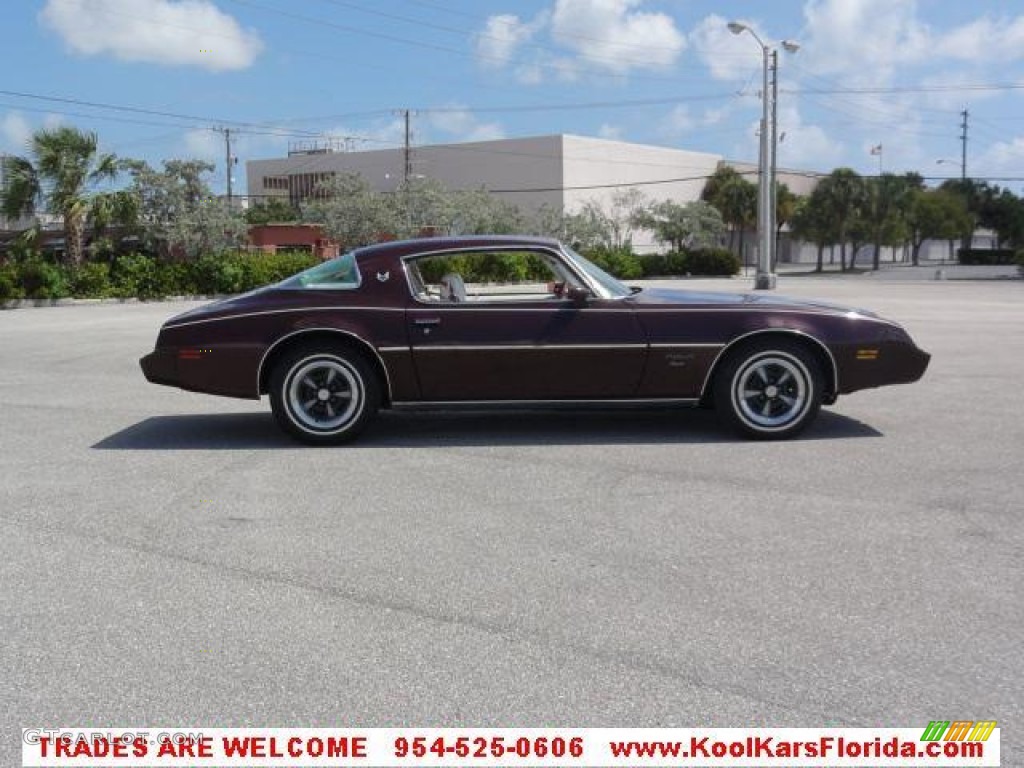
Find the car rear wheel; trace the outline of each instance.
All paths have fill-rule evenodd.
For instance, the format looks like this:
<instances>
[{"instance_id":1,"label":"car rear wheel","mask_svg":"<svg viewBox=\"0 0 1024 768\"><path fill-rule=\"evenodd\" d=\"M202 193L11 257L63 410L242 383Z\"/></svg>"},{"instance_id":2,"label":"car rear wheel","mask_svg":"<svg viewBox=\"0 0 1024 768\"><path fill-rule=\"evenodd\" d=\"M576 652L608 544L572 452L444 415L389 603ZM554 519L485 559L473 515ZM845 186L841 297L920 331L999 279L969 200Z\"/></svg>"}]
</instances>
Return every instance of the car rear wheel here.
<instances>
[{"instance_id":1,"label":"car rear wheel","mask_svg":"<svg viewBox=\"0 0 1024 768\"><path fill-rule=\"evenodd\" d=\"M757 439L782 439L798 435L816 416L822 403L823 381L820 365L812 352L801 344L781 339L766 339L745 345L731 354L716 375L714 385L715 405L724 421L742 435Z\"/></svg>"},{"instance_id":2,"label":"car rear wheel","mask_svg":"<svg viewBox=\"0 0 1024 768\"><path fill-rule=\"evenodd\" d=\"M269 386L272 411L280 426L298 440L312 444L335 444L345 442L357 436L375 414L379 403L380 391L375 374L359 355L344 349L302 347L285 354L272 371Z\"/></svg>"}]
</instances>

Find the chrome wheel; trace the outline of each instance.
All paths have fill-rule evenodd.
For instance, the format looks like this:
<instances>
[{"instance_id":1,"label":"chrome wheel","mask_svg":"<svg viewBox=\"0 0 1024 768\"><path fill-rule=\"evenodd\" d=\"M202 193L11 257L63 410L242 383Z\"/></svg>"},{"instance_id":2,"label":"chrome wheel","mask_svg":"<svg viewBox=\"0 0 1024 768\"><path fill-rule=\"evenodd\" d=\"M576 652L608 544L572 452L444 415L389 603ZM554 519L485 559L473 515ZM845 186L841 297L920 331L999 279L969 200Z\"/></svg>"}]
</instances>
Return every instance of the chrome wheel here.
<instances>
[{"instance_id":1,"label":"chrome wheel","mask_svg":"<svg viewBox=\"0 0 1024 768\"><path fill-rule=\"evenodd\" d=\"M292 349L276 362L272 370L268 387L274 416L281 427L301 442L320 445L336 444L350 440L360 433L376 412L381 400L379 380L375 372L360 354L342 347L326 348L307 345Z\"/></svg>"},{"instance_id":2,"label":"chrome wheel","mask_svg":"<svg viewBox=\"0 0 1024 768\"><path fill-rule=\"evenodd\" d=\"M799 341L781 338L767 339L749 342L732 350L715 373L713 392L715 406L723 420L742 435L760 439L780 439L796 435L812 421L820 408L824 391L821 367L813 351Z\"/></svg>"},{"instance_id":3,"label":"chrome wheel","mask_svg":"<svg viewBox=\"0 0 1024 768\"><path fill-rule=\"evenodd\" d=\"M286 380L287 401L289 410L301 426L317 432L332 432L346 425L362 407L363 389L358 373L343 359L328 357L318 357L308 361L304 361L292 368Z\"/></svg>"},{"instance_id":4,"label":"chrome wheel","mask_svg":"<svg viewBox=\"0 0 1024 768\"><path fill-rule=\"evenodd\" d=\"M744 420L758 428L768 430L784 428L799 418L808 405L808 396L810 388L810 374L800 361L780 354L770 354L749 361L737 372L732 388L734 404Z\"/></svg>"}]
</instances>

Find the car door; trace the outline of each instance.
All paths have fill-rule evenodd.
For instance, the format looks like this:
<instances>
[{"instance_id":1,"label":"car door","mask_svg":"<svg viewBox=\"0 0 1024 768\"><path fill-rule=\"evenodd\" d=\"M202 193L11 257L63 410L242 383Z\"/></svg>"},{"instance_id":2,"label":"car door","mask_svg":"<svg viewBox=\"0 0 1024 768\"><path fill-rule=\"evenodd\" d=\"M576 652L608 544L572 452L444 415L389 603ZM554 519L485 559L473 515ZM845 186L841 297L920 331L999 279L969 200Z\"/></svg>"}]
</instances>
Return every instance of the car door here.
<instances>
[{"instance_id":1,"label":"car door","mask_svg":"<svg viewBox=\"0 0 1024 768\"><path fill-rule=\"evenodd\" d=\"M423 401L532 400L589 400L629 398L636 393L645 361L646 342L630 302L592 298L581 300L551 295L517 299L516 294L499 295L491 287L453 301L423 301L412 295L407 311L408 333Z\"/></svg>"},{"instance_id":2,"label":"car door","mask_svg":"<svg viewBox=\"0 0 1024 768\"><path fill-rule=\"evenodd\" d=\"M632 309L620 302L594 300L580 305L565 299L541 307L534 302L503 303L499 306L480 302L443 306L411 306L408 311L409 335L423 400L435 401L464 400L514 400L613 399L631 397L637 390L647 349Z\"/></svg>"}]
</instances>

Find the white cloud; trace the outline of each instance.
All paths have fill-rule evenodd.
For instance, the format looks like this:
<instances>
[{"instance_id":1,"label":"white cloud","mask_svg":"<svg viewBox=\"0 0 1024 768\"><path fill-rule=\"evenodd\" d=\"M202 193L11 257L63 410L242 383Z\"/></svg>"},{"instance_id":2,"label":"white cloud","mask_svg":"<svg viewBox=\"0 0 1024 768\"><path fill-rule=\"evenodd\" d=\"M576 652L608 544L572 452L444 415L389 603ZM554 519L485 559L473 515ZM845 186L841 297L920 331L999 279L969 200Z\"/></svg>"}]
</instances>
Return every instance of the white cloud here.
<instances>
[{"instance_id":1,"label":"white cloud","mask_svg":"<svg viewBox=\"0 0 1024 768\"><path fill-rule=\"evenodd\" d=\"M183 143L188 157L215 162L222 162L225 154L225 141L222 135L209 129L193 129L184 134ZM237 145L233 153L237 154Z\"/></svg>"},{"instance_id":2,"label":"white cloud","mask_svg":"<svg viewBox=\"0 0 1024 768\"><path fill-rule=\"evenodd\" d=\"M519 47L529 41L544 23L544 14L533 22L528 23L520 20L518 16L511 14L499 14L488 18L483 31L476 36L475 45L478 58L485 67L500 68L508 65Z\"/></svg>"},{"instance_id":3,"label":"white cloud","mask_svg":"<svg viewBox=\"0 0 1024 768\"><path fill-rule=\"evenodd\" d=\"M644 0L556 0L552 7L541 12L531 21L527 22L512 14L493 15L488 18L484 29L473 38L477 56L484 66L498 68L514 65L517 78L524 84L538 84L544 82L552 71L560 81L571 82L578 80L584 67L616 75L625 75L634 70L659 70L671 67L686 47L686 38L677 28L673 19L666 14L639 10ZM531 55L530 60L515 62L522 45L536 38L545 30L558 48L566 50L570 55L540 51Z\"/></svg>"},{"instance_id":4,"label":"white cloud","mask_svg":"<svg viewBox=\"0 0 1024 768\"><path fill-rule=\"evenodd\" d=\"M715 14L706 17L691 31L689 38L700 58L708 68L715 79L729 81L747 80L762 72L762 56L755 44L755 40L747 33L739 35L734 34L727 28L728 20ZM742 22L748 24L762 39L766 37L753 22Z\"/></svg>"},{"instance_id":5,"label":"white cloud","mask_svg":"<svg viewBox=\"0 0 1024 768\"><path fill-rule=\"evenodd\" d=\"M983 153L976 157L968 159L968 173L986 176L1009 177L1019 177L1024 176L1024 134L1005 141L997 142L986 149Z\"/></svg>"},{"instance_id":6,"label":"white cloud","mask_svg":"<svg viewBox=\"0 0 1024 768\"><path fill-rule=\"evenodd\" d=\"M599 128L597 133L600 138L611 140L621 140L623 136L623 127L607 123L603 123Z\"/></svg>"},{"instance_id":7,"label":"white cloud","mask_svg":"<svg viewBox=\"0 0 1024 768\"><path fill-rule=\"evenodd\" d=\"M805 48L801 53L802 67L823 75L839 74L849 83L877 84L890 81L900 65L919 61L933 55L930 30L917 18L917 0L811 0L805 7L806 33Z\"/></svg>"},{"instance_id":8,"label":"white cloud","mask_svg":"<svg viewBox=\"0 0 1024 768\"><path fill-rule=\"evenodd\" d=\"M26 152L32 133L32 128L29 122L20 112L13 111L7 113L0 121L0 147L18 155Z\"/></svg>"},{"instance_id":9,"label":"white cloud","mask_svg":"<svg viewBox=\"0 0 1024 768\"><path fill-rule=\"evenodd\" d=\"M458 105L453 105L445 111L431 112L428 116L429 126L459 141L482 141L500 139L505 137L505 131L498 122L480 122L474 114Z\"/></svg>"},{"instance_id":10,"label":"white cloud","mask_svg":"<svg viewBox=\"0 0 1024 768\"><path fill-rule=\"evenodd\" d=\"M56 32L74 52L86 55L108 54L125 61L153 63L175 66L194 66L213 71L239 70L249 67L264 47L256 31L243 29L233 17L224 13L208 0L48 0L40 15L42 23Z\"/></svg>"},{"instance_id":11,"label":"white cloud","mask_svg":"<svg viewBox=\"0 0 1024 768\"><path fill-rule=\"evenodd\" d=\"M1024 16L1019 16L1014 19L994 20L988 17L983 17L953 30L941 36L935 41L934 52L941 56L959 60L974 61L1001 61L1006 62L1024 57Z\"/></svg>"},{"instance_id":12,"label":"white cloud","mask_svg":"<svg viewBox=\"0 0 1024 768\"><path fill-rule=\"evenodd\" d=\"M686 47L686 38L676 27L674 20L668 14L637 11L643 0L557 0L551 15L551 35L556 42L575 52L579 58L591 65L621 74L634 69L665 69L671 66Z\"/></svg>"},{"instance_id":13,"label":"white cloud","mask_svg":"<svg viewBox=\"0 0 1024 768\"><path fill-rule=\"evenodd\" d=\"M689 107L685 105L677 105L669 114L662 124L663 133L671 137L677 137L689 132L697 127L698 123L691 113Z\"/></svg>"},{"instance_id":14,"label":"white cloud","mask_svg":"<svg viewBox=\"0 0 1024 768\"><path fill-rule=\"evenodd\" d=\"M778 115L779 123L778 129L780 134L785 133L785 138L778 144L777 161L780 167L801 169L808 168L832 168L843 164L846 148L835 136L829 134L820 126L804 123L801 115L795 105L781 107Z\"/></svg>"}]
</instances>

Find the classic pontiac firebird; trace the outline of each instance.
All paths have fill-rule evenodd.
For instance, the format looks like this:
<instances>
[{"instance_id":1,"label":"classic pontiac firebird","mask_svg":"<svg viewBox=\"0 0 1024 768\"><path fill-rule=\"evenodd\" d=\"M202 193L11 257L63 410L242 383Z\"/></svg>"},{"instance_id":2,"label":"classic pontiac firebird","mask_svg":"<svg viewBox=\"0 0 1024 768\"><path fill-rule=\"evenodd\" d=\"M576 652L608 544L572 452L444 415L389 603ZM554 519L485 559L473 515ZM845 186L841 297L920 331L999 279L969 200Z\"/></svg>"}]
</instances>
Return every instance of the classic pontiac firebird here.
<instances>
[{"instance_id":1,"label":"classic pontiac firebird","mask_svg":"<svg viewBox=\"0 0 1024 768\"><path fill-rule=\"evenodd\" d=\"M357 436L379 409L409 406L666 403L713 406L729 426L748 438L777 439L796 435L841 394L883 385L917 381L930 360L900 325L864 311L761 294L741 295L627 287L564 245L544 238L476 236L391 242L358 249L271 286L180 314L163 324L154 351L139 362L148 381L198 392L255 399L266 393L279 426L299 440L315 444L339 443Z\"/></svg>"}]
</instances>

